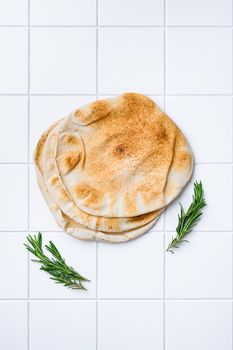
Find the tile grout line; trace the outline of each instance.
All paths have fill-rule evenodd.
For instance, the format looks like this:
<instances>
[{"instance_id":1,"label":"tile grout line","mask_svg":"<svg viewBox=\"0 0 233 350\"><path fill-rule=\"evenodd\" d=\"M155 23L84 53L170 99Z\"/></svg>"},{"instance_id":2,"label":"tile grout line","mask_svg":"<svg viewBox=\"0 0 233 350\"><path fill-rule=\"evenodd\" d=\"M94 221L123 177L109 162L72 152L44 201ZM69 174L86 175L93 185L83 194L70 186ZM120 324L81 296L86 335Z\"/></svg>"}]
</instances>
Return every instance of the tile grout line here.
<instances>
[{"instance_id":1,"label":"tile grout line","mask_svg":"<svg viewBox=\"0 0 233 350\"><path fill-rule=\"evenodd\" d=\"M209 97L213 96L218 97L232 97L232 93L202 93L204 94L196 93L186 93L188 94L182 93L168 93L167 92L166 97ZM64 97L71 96L96 96L96 93L68 93L64 92L62 93L30 93L30 96L41 97L53 97L66 96ZM26 93L0 93L0 96L10 96L8 97L15 96L28 96L28 94ZM113 92L111 93L102 93L98 96L110 96L119 95L122 93L120 92ZM144 91L145 92L141 92L149 96L159 96L163 97L165 95L161 93L148 93Z\"/></svg>"},{"instance_id":2,"label":"tile grout line","mask_svg":"<svg viewBox=\"0 0 233 350\"><path fill-rule=\"evenodd\" d=\"M219 229L217 230L193 230L193 232L200 233L218 233L216 234L228 233L233 235L233 233L232 229L228 230L224 229L223 230ZM11 234L18 233L25 233L25 230L0 230L0 235L6 233L13 233ZM43 231L45 233L50 233L63 234L63 231L53 230L40 230ZM153 227L150 232L159 233L163 233L164 231L165 230L153 231ZM168 229L165 231L168 233L174 233L175 229L172 230ZM39 231L39 229L33 229L29 231L29 233L32 232Z\"/></svg>"},{"instance_id":3,"label":"tile grout line","mask_svg":"<svg viewBox=\"0 0 233 350\"><path fill-rule=\"evenodd\" d=\"M227 298L227 297L223 298L213 297L206 297L186 298L188 297L173 298L167 297L166 300L169 301L198 301L202 302L211 301L209 302L218 301L223 302L228 301L232 301L231 297ZM52 297L50 298L30 298L30 301L57 301L61 300L68 301L76 301L74 302L81 301L96 301L96 297L81 297L83 298L77 297L66 297L68 298L62 297ZM128 297L120 298L114 297L112 298L99 298L99 301L153 301L164 301L164 297L158 298L149 297L151 298L145 297L137 297ZM0 298L0 303L4 301L27 301L27 298Z\"/></svg>"},{"instance_id":4,"label":"tile grout line","mask_svg":"<svg viewBox=\"0 0 233 350\"><path fill-rule=\"evenodd\" d=\"M204 94L196 93L186 93L188 94L182 93L168 93L167 92L166 97L213 97L211 96L218 97L232 97L232 94L228 93L211 93L213 94L207 93L202 93ZM56 97L63 96L61 97L74 96L92 96L90 97L96 96L96 93L69 93L63 92L65 93L30 93L30 96L35 97ZM28 94L26 93L0 93L0 97L3 96L9 97L14 96L28 96ZM113 92L111 93L102 93L98 96L110 96L119 95L122 93L120 92ZM147 95L148 96L158 96L162 97L165 95L161 93L148 93L144 91L143 93Z\"/></svg>"},{"instance_id":5,"label":"tile grout line","mask_svg":"<svg viewBox=\"0 0 233 350\"><path fill-rule=\"evenodd\" d=\"M231 284L232 289L231 302L231 329L233 329L233 276L231 280L232 286ZM231 1L232 8L231 10L232 17L231 19L232 23L231 35L232 33L231 44L231 56L233 53L233 1ZM232 109L232 120L233 118L233 61L231 66L232 70L232 77L231 75L232 81L232 99L231 103ZM231 267L233 270L233 241L231 242L232 250L232 256ZM232 346L232 350L233 350L233 332L232 330L231 338ZM232 199L233 197L233 175L231 180L232 186ZM233 153L232 155L232 170L233 168ZM232 136L233 134L233 121L232 123ZM232 230L233 228L233 216L232 218Z\"/></svg>"},{"instance_id":6,"label":"tile grout line","mask_svg":"<svg viewBox=\"0 0 233 350\"><path fill-rule=\"evenodd\" d=\"M28 31L28 58L27 56L28 62L27 61L28 67L28 92L27 96L28 100L28 153L28 188L27 199L28 203L27 218L27 223L28 233L30 230L30 178L30 0L28 0L28 27L27 25ZM27 291L27 350L30 350L30 254L28 250L27 273L28 280Z\"/></svg>"},{"instance_id":7,"label":"tile grout line","mask_svg":"<svg viewBox=\"0 0 233 350\"><path fill-rule=\"evenodd\" d=\"M99 294L99 290L98 271L99 249L99 243L100 242L96 241L96 350L98 350L99 346L98 342L99 342ZM99 67L98 56L99 50L98 46L99 42L99 21L98 17L99 13L98 0L96 0L96 100L98 100L99 94L98 81L99 77L98 72L99 74Z\"/></svg>"},{"instance_id":8,"label":"tile grout line","mask_svg":"<svg viewBox=\"0 0 233 350\"><path fill-rule=\"evenodd\" d=\"M230 162L194 162L195 165L222 165L220 166L224 165L228 165L231 166L233 164L232 161L228 161ZM25 162L13 162L15 161L9 162L1 162L0 160L0 166L9 165L13 165L11 166L18 165L32 165L34 164L33 161Z\"/></svg>"},{"instance_id":9,"label":"tile grout line","mask_svg":"<svg viewBox=\"0 0 233 350\"><path fill-rule=\"evenodd\" d=\"M82 29L83 28L97 28L97 26L98 25L90 24L83 24L77 25L79 24L64 25L60 24L60 25L56 24L52 25L46 24L45 25L41 24L34 24L29 26L32 28L46 28L44 29L51 28L74 28L74 29L78 28ZM186 24L188 25L166 25L167 28L178 28L182 29L189 28L194 29L198 28L203 29L231 29L233 25L190 25ZM118 24L120 25L114 24L116 25L99 25L98 27L101 28L107 28L105 29L112 28L130 28L128 29L133 28L131 29L138 28L150 28L154 29L159 28L164 28L164 26L162 25L128 25L126 24L122 25ZM13 24L0 24L0 29L3 28L25 28L29 27L27 25Z\"/></svg>"}]
</instances>

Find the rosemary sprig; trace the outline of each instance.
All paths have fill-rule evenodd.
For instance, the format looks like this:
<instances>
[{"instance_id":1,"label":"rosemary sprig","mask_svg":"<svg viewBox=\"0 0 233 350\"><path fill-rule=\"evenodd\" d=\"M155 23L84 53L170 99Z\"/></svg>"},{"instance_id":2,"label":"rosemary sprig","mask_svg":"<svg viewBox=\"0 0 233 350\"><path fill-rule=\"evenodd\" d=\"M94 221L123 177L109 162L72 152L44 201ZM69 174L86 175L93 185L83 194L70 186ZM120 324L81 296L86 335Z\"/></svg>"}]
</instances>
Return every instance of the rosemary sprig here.
<instances>
[{"instance_id":1,"label":"rosemary sprig","mask_svg":"<svg viewBox=\"0 0 233 350\"><path fill-rule=\"evenodd\" d=\"M47 273L51 275L50 279L67 287L73 289L82 289L86 290L82 283L84 282L88 282L90 281L75 271L73 267L67 265L64 258L63 258L53 242L49 241L48 245L45 245L46 250L53 256L50 258L46 256L43 250L42 243L42 234L39 232L37 236L35 234L34 236L28 235L27 238L28 244L24 244L28 250L30 252L38 258L38 260L32 260L33 262L37 262L41 264L40 270L46 271Z\"/></svg>"},{"instance_id":2,"label":"rosemary sprig","mask_svg":"<svg viewBox=\"0 0 233 350\"><path fill-rule=\"evenodd\" d=\"M178 224L176 228L176 235L177 236L173 237L166 250L174 254L172 248L179 248L178 245L183 242L188 242L184 237L192 231L194 227L200 219L202 215L202 210L205 205L206 207L206 202L204 196L204 192L201 180L199 183L195 180L194 187L194 193L192 197L192 202L187 211L185 211L181 203L180 204L180 213L178 216Z\"/></svg>"}]
</instances>

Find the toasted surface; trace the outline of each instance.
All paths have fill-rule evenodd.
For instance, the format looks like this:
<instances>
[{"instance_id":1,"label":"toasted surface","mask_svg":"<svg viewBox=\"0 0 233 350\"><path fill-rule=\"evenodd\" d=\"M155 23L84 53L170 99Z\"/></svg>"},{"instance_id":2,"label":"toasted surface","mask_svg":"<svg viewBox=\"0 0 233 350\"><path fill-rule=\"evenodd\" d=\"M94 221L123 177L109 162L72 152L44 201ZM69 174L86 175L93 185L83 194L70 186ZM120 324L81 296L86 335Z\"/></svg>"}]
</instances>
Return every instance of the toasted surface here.
<instances>
[{"instance_id":1,"label":"toasted surface","mask_svg":"<svg viewBox=\"0 0 233 350\"><path fill-rule=\"evenodd\" d=\"M110 218L96 216L86 213L76 206L73 200L69 195L62 181L55 162L57 141L59 130L63 123L58 123L54 128L50 130L44 143L44 153L42 154L43 170L45 184L53 200L66 215L77 222L91 229L100 231L111 232L122 232L134 229L144 225L159 217L161 210L146 214L141 215L136 217ZM76 137L68 135L64 135L65 141L71 145L80 146L80 145ZM75 149L69 154L73 154L76 157Z\"/></svg>"},{"instance_id":2,"label":"toasted surface","mask_svg":"<svg viewBox=\"0 0 233 350\"><path fill-rule=\"evenodd\" d=\"M192 155L187 141L179 129L170 118L163 113L154 102L144 95L133 93L127 93L112 99L100 100L85 106L75 111L64 120L57 136L57 143L55 155L56 163L60 178L69 196L81 210L92 215L106 217L133 217L156 211L168 205L181 191L191 177L193 165Z\"/></svg>"},{"instance_id":3,"label":"toasted surface","mask_svg":"<svg viewBox=\"0 0 233 350\"><path fill-rule=\"evenodd\" d=\"M45 150L45 144L48 136L54 127L60 123L54 123L42 136L37 145L34 155L35 164L38 184L41 191L48 206L58 225L64 230L71 235L77 238L85 240L100 240L117 243L128 241L137 237L138 237L148 231L155 223L158 219L158 217L144 225L135 229L130 230L127 232L120 233L114 232L110 233L92 230L84 226L73 220L66 215L53 200L45 184L44 180L43 165L43 161Z\"/></svg>"}]
</instances>

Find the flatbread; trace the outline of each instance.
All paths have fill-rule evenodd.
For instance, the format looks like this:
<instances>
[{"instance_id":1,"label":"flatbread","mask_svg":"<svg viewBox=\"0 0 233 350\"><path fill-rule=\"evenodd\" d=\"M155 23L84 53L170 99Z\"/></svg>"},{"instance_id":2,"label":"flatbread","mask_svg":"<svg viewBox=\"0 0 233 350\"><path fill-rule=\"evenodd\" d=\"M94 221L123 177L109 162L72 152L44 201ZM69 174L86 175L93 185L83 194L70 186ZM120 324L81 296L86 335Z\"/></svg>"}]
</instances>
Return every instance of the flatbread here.
<instances>
[{"instance_id":1,"label":"flatbread","mask_svg":"<svg viewBox=\"0 0 233 350\"><path fill-rule=\"evenodd\" d=\"M66 215L62 211L58 206L53 200L50 195L45 185L44 179L43 168L43 157L45 150L45 144L48 136L51 131L59 122L52 125L41 137L37 145L34 155L35 165L38 184L41 191L48 206L58 225L64 230L71 235L79 239L86 240L100 240L117 243L128 241L138 237L146 232L155 224L158 219L158 217L145 225L138 228L137 229L122 233L114 233L110 234L105 232L91 230L71 219Z\"/></svg>"},{"instance_id":2,"label":"flatbread","mask_svg":"<svg viewBox=\"0 0 233 350\"><path fill-rule=\"evenodd\" d=\"M81 210L92 215L106 217L133 217L156 211L168 205L182 190L191 177L193 166L193 157L187 141L181 131L169 117L150 99L144 95L133 93L127 93L115 98L100 100L76 110L65 119L59 131L55 156L57 168L68 195Z\"/></svg>"},{"instance_id":3,"label":"flatbread","mask_svg":"<svg viewBox=\"0 0 233 350\"><path fill-rule=\"evenodd\" d=\"M94 216L83 211L77 207L72 199L69 195L62 181L55 162L57 139L59 134L59 130L64 124L61 122L49 132L45 145L45 150L43 154L43 171L45 184L52 198L62 211L68 216L77 222L93 230L96 230L108 232L122 232L131 230L144 225L150 222L161 215L161 210L135 217L110 218Z\"/></svg>"}]
</instances>

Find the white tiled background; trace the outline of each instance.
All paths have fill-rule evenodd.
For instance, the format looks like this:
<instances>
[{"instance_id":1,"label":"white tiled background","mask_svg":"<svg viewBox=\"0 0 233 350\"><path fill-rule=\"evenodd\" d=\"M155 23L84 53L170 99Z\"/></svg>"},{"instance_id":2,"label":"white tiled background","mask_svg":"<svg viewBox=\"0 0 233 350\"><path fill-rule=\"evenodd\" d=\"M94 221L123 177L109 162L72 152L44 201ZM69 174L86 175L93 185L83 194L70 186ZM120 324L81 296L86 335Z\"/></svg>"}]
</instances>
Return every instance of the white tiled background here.
<instances>
[{"instance_id":1,"label":"white tiled background","mask_svg":"<svg viewBox=\"0 0 233 350\"><path fill-rule=\"evenodd\" d=\"M232 88L232 0L0 0L0 178L0 350L130 350L232 350L232 266ZM138 91L149 95L176 121L188 138L194 152L196 164L193 179L203 180L208 205L203 218L190 238L190 244L185 244L173 255L165 252L165 248L175 230L178 210L178 201L174 202L150 233L128 244L116 245L78 241L59 231L46 206L37 187L32 162L32 151L39 136L52 121L61 117L74 108L97 98L118 94L125 91ZM38 266L31 262L23 245L27 232L36 232L42 230L45 241L53 240L71 265L91 279L87 292L72 291L51 282L46 274L38 270ZM190 203L193 180L179 198L186 207Z\"/></svg>"}]
</instances>

